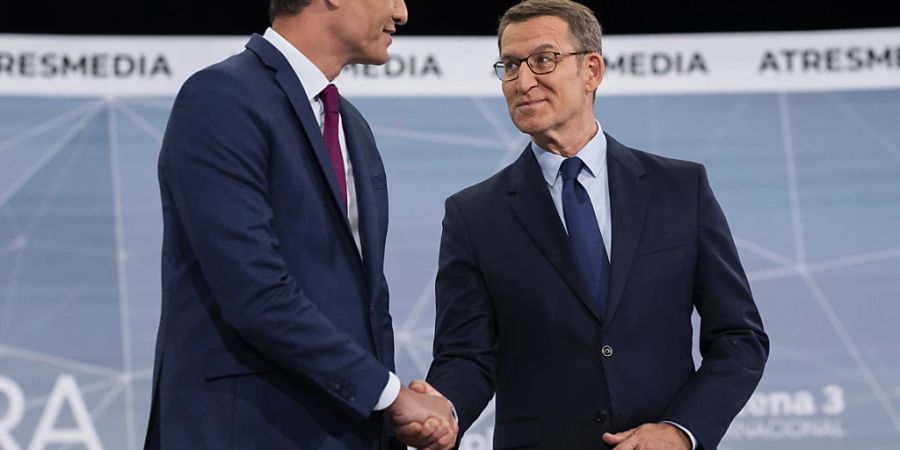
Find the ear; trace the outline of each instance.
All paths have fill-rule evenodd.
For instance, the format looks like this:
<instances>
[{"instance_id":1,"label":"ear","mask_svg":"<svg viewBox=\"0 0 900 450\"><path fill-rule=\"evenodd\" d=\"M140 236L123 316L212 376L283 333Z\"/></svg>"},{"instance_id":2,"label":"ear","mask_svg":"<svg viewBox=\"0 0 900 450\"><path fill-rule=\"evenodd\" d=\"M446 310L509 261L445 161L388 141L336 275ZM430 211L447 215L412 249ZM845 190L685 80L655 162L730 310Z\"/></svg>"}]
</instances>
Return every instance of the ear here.
<instances>
[{"instance_id":1,"label":"ear","mask_svg":"<svg viewBox=\"0 0 900 450\"><path fill-rule=\"evenodd\" d=\"M583 74L585 85L585 90L590 93L595 92L601 83L605 74L605 65L601 54L597 52L593 52L584 55L583 68Z\"/></svg>"}]
</instances>

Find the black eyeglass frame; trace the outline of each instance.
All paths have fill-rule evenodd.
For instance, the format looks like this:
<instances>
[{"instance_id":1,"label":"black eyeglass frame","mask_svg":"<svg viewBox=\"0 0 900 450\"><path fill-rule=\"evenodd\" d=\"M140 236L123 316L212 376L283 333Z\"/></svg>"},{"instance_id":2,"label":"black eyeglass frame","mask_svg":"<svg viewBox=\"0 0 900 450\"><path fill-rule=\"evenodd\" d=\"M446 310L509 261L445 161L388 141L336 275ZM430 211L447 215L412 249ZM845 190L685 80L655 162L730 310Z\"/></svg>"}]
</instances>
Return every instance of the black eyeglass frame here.
<instances>
[{"instance_id":1,"label":"black eyeglass frame","mask_svg":"<svg viewBox=\"0 0 900 450\"><path fill-rule=\"evenodd\" d=\"M507 62L501 60L494 63L493 66L495 75L502 81L512 81L518 78L522 65L523 60L534 75L542 75L552 73L557 67L561 59L568 56L589 54L595 52L584 50L583 51L573 52L542 51L529 55L524 58L509 58ZM532 59L542 55L552 55L553 66L549 70L543 71L536 71L533 65ZM515 63L518 67L513 78L507 78L505 77L507 63Z\"/></svg>"}]
</instances>

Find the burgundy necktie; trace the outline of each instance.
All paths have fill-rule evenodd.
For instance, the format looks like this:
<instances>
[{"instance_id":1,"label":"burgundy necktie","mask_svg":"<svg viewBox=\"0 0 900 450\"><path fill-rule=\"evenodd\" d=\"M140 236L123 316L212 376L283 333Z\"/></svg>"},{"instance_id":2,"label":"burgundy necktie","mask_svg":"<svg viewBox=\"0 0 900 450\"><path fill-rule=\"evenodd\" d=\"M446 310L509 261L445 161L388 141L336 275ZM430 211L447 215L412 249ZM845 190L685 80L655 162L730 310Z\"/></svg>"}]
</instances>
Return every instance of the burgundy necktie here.
<instances>
[{"instance_id":1,"label":"burgundy necktie","mask_svg":"<svg viewBox=\"0 0 900 450\"><path fill-rule=\"evenodd\" d=\"M347 193L346 178L339 138L339 128L340 102L339 93L337 87L332 84L328 84L319 95L324 105L325 113L323 135L337 183L341 196L341 201L345 208L347 207Z\"/></svg>"}]
</instances>

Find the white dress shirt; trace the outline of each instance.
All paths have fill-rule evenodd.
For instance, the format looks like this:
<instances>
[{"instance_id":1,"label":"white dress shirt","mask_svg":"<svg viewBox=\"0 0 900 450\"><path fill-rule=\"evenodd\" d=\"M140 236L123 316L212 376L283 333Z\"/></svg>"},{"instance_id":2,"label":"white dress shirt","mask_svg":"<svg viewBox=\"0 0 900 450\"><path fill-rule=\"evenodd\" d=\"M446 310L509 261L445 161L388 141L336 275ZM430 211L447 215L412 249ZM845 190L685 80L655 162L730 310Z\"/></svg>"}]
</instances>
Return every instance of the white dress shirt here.
<instances>
[{"instance_id":1,"label":"white dress shirt","mask_svg":"<svg viewBox=\"0 0 900 450\"><path fill-rule=\"evenodd\" d=\"M268 28L263 37L283 54L296 74L305 91L309 101L311 109L321 131L324 123L324 104L319 98L319 94L330 82L318 67L313 64L307 57L272 28ZM347 195L346 202L349 222L356 247L362 258L358 208L352 166L350 161L341 119L339 118L338 125L340 146L343 162L347 187ZM373 409L377 411L385 409L392 404L399 394L401 386L400 380L394 373L390 372L388 381L378 401Z\"/></svg>"},{"instance_id":2,"label":"white dress shirt","mask_svg":"<svg viewBox=\"0 0 900 450\"><path fill-rule=\"evenodd\" d=\"M584 162L586 170L582 170L578 176L578 180L587 192L591 201L601 233L608 258L611 258L612 227L611 222L607 164L606 156L607 152L607 142L598 121L597 126L597 133L581 150L577 152L577 156ZM562 223L566 227L562 203L562 188L563 184L560 169L562 163L566 158L542 148L532 141L532 150L538 162L549 189L552 200Z\"/></svg>"},{"instance_id":3,"label":"white dress shirt","mask_svg":"<svg viewBox=\"0 0 900 450\"><path fill-rule=\"evenodd\" d=\"M607 256L611 260L611 254L612 231L607 158L607 143L606 138L599 123L595 121L597 125L596 135L580 150L575 154L585 163L585 169L580 172L577 178L587 192L592 204L601 233ZM560 170L561 165L565 158L542 148L532 141L532 149L546 182L555 207L562 223L566 227L562 204L562 176ZM692 448L696 449L697 441L691 432L684 427L674 422L664 421L677 427L686 433L691 441Z\"/></svg>"}]
</instances>

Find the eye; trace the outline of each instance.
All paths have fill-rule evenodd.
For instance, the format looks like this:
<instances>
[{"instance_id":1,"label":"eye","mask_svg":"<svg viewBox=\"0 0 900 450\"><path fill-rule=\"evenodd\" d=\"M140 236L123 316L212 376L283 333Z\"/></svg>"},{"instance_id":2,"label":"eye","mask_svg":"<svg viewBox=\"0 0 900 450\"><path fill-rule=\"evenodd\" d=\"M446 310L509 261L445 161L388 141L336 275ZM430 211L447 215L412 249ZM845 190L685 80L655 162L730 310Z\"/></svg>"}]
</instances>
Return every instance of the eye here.
<instances>
[{"instance_id":1,"label":"eye","mask_svg":"<svg viewBox=\"0 0 900 450\"><path fill-rule=\"evenodd\" d=\"M512 73L516 72L519 68L519 66L520 62L510 61L508 61L503 63L504 68L507 73Z\"/></svg>"},{"instance_id":2,"label":"eye","mask_svg":"<svg viewBox=\"0 0 900 450\"><path fill-rule=\"evenodd\" d=\"M553 61L552 54L548 53L543 53L534 56L532 62L539 65L547 65Z\"/></svg>"}]
</instances>

